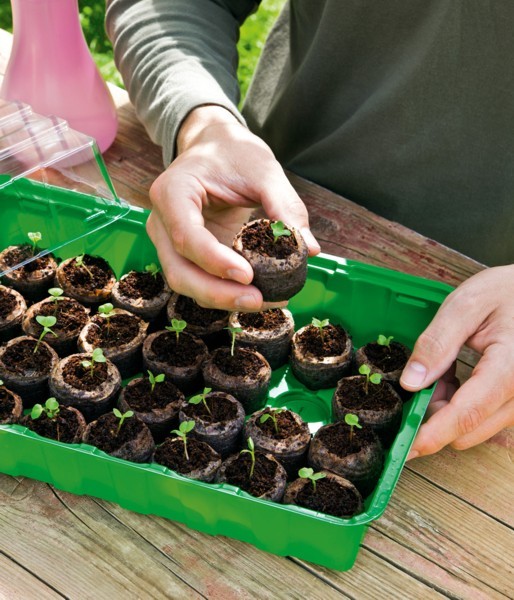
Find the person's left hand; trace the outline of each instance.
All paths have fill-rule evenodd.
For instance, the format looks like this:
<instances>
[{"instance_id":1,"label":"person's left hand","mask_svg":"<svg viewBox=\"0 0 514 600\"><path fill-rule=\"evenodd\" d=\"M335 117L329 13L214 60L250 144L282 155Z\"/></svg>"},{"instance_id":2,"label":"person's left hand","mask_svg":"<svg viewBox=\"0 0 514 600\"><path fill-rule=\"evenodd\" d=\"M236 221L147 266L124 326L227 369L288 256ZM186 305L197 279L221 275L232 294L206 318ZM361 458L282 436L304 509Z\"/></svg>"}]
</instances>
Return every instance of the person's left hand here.
<instances>
[{"instance_id":1,"label":"person's left hand","mask_svg":"<svg viewBox=\"0 0 514 600\"><path fill-rule=\"evenodd\" d=\"M514 425L514 265L487 269L469 278L448 296L430 324L417 340L411 356L402 374L400 382L403 388L410 391L417 391L440 379L427 413L430 418L421 426L407 460L435 453L448 444L458 450L464 450L485 441L504 428ZM470 378L460 388L455 377L455 360L464 343L482 355Z\"/></svg>"}]
</instances>

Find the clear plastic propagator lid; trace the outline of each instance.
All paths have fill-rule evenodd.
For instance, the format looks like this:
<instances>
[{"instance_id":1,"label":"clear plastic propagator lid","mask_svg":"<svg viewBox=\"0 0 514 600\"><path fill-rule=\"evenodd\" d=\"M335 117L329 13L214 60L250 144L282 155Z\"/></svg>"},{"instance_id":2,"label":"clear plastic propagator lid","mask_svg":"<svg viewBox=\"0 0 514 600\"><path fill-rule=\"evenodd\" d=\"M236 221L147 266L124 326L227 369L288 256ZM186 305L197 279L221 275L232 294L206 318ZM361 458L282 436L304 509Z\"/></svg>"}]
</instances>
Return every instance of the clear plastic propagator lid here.
<instances>
[{"instance_id":1,"label":"clear plastic propagator lid","mask_svg":"<svg viewBox=\"0 0 514 600\"><path fill-rule=\"evenodd\" d=\"M130 206L117 196L109 176L101 154L94 139L70 128L66 121L52 116L47 117L34 113L27 104L0 100L0 252L8 245L7 240L18 240L19 244L29 243L28 232L39 232L42 240L37 244L41 251L33 257L0 272L0 276L36 258L58 249L112 223L127 213Z\"/></svg>"}]
</instances>

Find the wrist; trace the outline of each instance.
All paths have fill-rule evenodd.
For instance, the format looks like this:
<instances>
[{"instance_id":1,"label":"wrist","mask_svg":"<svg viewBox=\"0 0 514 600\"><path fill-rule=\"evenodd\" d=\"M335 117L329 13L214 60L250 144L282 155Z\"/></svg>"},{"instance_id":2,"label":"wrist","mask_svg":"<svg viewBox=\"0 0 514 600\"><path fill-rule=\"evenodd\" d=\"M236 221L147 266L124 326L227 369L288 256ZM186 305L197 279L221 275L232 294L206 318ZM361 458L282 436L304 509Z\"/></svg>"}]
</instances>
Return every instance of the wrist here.
<instances>
[{"instance_id":1,"label":"wrist","mask_svg":"<svg viewBox=\"0 0 514 600\"><path fill-rule=\"evenodd\" d=\"M208 126L226 124L231 125L235 123L240 124L240 121L227 109L218 105L206 105L197 107L190 111L182 123L178 132L177 139L177 156L193 145L198 137Z\"/></svg>"}]
</instances>

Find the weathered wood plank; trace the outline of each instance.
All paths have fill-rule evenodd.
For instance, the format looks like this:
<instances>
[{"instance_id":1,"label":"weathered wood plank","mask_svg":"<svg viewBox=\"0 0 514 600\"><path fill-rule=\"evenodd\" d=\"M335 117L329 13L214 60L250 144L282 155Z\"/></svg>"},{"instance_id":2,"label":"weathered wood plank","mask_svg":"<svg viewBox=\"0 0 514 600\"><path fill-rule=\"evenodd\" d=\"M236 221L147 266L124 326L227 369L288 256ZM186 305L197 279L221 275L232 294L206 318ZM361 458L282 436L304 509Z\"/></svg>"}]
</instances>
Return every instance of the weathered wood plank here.
<instances>
[{"instance_id":1,"label":"weathered wood plank","mask_svg":"<svg viewBox=\"0 0 514 600\"><path fill-rule=\"evenodd\" d=\"M175 572L192 587L208 598L232 599L254 599L291 598L300 600L304 598L323 599L340 598L344 595L341 590L334 590L332 586L319 580L309 572L288 559L263 552L246 543L221 536L210 536L191 529L184 525L154 516L145 516L125 510L113 503L97 499L97 503L126 526L138 533L173 561Z\"/></svg>"},{"instance_id":2,"label":"weathered wood plank","mask_svg":"<svg viewBox=\"0 0 514 600\"><path fill-rule=\"evenodd\" d=\"M390 504L382 517L373 524L374 529L401 546L414 553L443 569L448 575L446 582L448 592L458 597L461 589L476 590L476 595L464 596L471 598L482 597L490 599L511 597L513 589L512 549L514 545L514 531L490 517L413 473L410 469L405 469ZM421 576L433 581L434 572L419 561ZM410 561L403 563L404 555L395 552L393 561L401 567L411 568ZM512 497L507 491L506 495Z\"/></svg>"},{"instance_id":3,"label":"weathered wood plank","mask_svg":"<svg viewBox=\"0 0 514 600\"><path fill-rule=\"evenodd\" d=\"M331 571L322 567L299 561L307 569L311 570L321 579L329 579L333 585L339 586L350 594L354 598L364 598L368 600L382 600L391 598L409 598L409 600L424 600L448 597L438 591L437 586L432 583L426 583L420 580L414 571L398 567L387 553L377 552L376 545L371 540L381 534L369 529L354 568L346 572ZM405 548L405 555L413 554ZM415 559L415 554L411 560Z\"/></svg>"},{"instance_id":4,"label":"weathered wood plank","mask_svg":"<svg viewBox=\"0 0 514 600\"><path fill-rule=\"evenodd\" d=\"M94 583L94 597L126 597L129 589L131 598L181 598L188 599L203 597L174 574L172 561L160 560L162 556L140 537L111 517L90 498L55 492L50 486L28 479L17 480L5 475L0 475L0 528L2 532L1 546L5 554L65 596L76 598L86 597Z\"/></svg>"},{"instance_id":5,"label":"weathered wood plank","mask_svg":"<svg viewBox=\"0 0 514 600\"><path fill-rule=\"evenodd\" d=\"M509 428L497 434L484 443L464 451L456 451L449 447L433 456L417 459L409 463L409 468L444 489L458 496L495 519L514 528L514 504L512 500L514 493L514 428Z\"/></svg>"},{"instance_id":6,"label":"weathered wood plank","mask_svg":"<svg viewBox=\"0 0 514 600\"><path fill-rule=\"evenodd\" d=\"M249 592L252 598L302 598L316 599L358 597L359 592L366 589L366 598L392 598L399 589L409 590L410 598L429 598L433 591L430 586L415 579L408 573L384 561L374 553L365 549L359 553L355 567L350 572L342 573L297 560L274 556L260 551L245 543L220 536L210 536L191 530L183 525L177 525L183 534L179 537L171 537L177 535L176 526L165 519L154 517L145 518L135 513L130 513L111 503L98 501L125 524L139 532L163 551L170 554L181 568L181 577L196 589L211 598L219 580L225 583L238 581L240 588L235 590L238 598L246 598ZM229 590L225 589L219 597L226 598Z\"/></svg>"},{"instance_id":7,"label":"weathered wood plank","mask_svg":"<svg viewBox=\"0 0 514 600\"><path fill-rule=\"evenodd\" d=\"M0 598L8 600L24 600L34 598L41 600L53 600L65 598L61 595L50 588L44 583L34 576L28 571L12 561L8 556L5 556L0 550Z\"/></svg>"}]
</instances>

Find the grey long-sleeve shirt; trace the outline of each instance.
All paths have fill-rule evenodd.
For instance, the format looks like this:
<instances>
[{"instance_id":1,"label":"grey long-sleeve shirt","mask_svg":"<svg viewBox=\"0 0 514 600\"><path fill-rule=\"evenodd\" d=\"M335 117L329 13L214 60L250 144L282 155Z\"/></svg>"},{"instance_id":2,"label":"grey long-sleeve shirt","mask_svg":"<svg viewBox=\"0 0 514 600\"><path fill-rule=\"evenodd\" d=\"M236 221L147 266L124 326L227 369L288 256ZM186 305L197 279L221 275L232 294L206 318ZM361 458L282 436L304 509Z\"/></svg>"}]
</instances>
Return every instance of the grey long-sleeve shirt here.
<instances>
[{"instance_id":1,"label":"grey long-sleeve shirt","mask_svg":"<svg viewBox=\"0 0 514 600\"><path fill-rule=\"evenodd\" d=\"M267 41L243 109L247 125L267 141L284 167L354 200L372 210L490 265L514 263L514 2L510 0L291 0L277 21ZM116 60L138 114L154 140L163 146L165 164L172 160L176 135L182 120L194 106L219 103L245 122L238 111L237 62L236 46L239 26L259 2L243 0L110 0L107 15L107 28L115 47Z\"/></svg>"}]
</instances>

